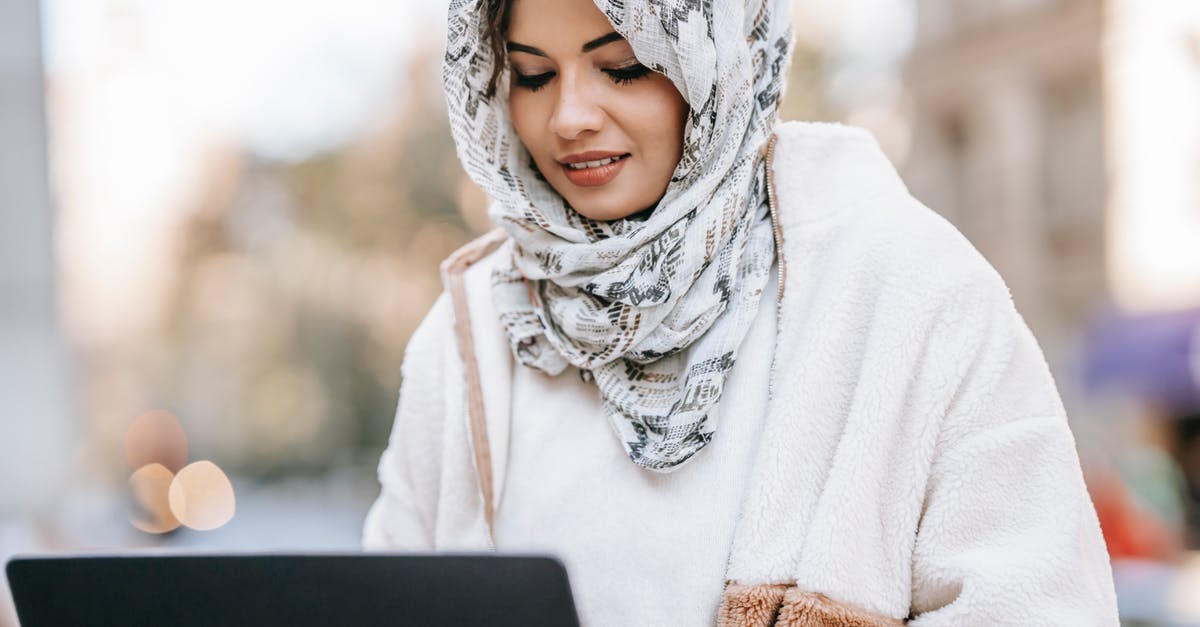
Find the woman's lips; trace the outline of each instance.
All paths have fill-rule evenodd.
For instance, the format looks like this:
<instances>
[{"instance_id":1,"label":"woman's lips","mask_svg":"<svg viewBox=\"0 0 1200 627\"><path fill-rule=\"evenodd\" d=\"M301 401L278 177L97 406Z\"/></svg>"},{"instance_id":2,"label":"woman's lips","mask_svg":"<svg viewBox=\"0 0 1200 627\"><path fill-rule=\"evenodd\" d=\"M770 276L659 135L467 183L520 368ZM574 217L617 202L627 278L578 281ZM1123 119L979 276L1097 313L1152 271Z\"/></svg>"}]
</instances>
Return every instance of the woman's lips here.
<instances>
[{"instance_id":1,"label":"woman's lips","mask_svg":"<svg viewBox=\"0 0 1200 627\"><path fill-rule=\"evenodd\" d=\"M608 164L580 169L573 168L569 165L561 165L567 179L574 184L581 187L594 187L604 185L612 181L623 168L630 155L626 154Z\"/></svg>"}]
</instances>

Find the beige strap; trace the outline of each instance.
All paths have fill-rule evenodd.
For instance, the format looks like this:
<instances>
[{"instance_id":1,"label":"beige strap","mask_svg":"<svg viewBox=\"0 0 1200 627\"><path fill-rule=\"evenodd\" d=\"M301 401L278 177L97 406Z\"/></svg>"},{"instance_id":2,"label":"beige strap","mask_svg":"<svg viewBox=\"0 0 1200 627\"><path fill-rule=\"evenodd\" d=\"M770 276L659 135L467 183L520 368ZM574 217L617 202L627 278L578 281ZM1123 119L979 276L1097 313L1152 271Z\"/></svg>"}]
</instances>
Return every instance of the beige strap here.
<instances>
[{"instance_id":1,"label":"beige strap","mask_svg":"<svg viewBox=\"0 0 1200 627\"><path fill-rule=\"evenodd\" d=\"M489 535L494 537L494 488L490 449L479 366L475 350L464 273L472 265L496 249L508 237L502 230L496 229L462 247L443 262L442 269L449 290L454 312L454 327L465 379L467 400L467 411L474 459Z\"/></svg>"}]
</instances>

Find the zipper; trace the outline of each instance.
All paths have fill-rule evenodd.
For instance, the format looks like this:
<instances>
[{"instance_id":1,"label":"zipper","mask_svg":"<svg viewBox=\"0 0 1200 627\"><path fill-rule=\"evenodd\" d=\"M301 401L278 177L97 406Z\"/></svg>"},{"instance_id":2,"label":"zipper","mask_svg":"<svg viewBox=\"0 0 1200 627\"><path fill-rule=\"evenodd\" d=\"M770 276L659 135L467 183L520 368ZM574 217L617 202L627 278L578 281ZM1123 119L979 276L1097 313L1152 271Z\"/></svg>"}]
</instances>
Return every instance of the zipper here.
<instances>
[{"instance_id":1,"label":"zipper","mask_svg":"<svg viewBox=\"0 0 1200 627\"><path fill-rule=\"evenodd\" d=\"M777 134L773 133L767 145L765 152L765 165L766 173L769 211L771 216L778 268L777 275L778 280L776 306L776 324L777 334L782 321L782 309L786 271L786 262L783 249L783 234L778 215L776 192L774 184L774 170L773 165L776 143L778 138ZM776 349L773 353L768 376L768 405L774 397L775 379L778 351L778 341L776 341Z\"/></svg>"},{"instance_id":2,"label":"zipper","mask_svg":"<svg viewBox=\"0 0 1200 627\"><path fill-rule=\"evenodd\" d=\"M776 252L779 267L778 276L778 288L776 305L778 318L781 310L786 272L786 264L783 251L783 235L778 216L776 192L774 183L773 162L778 135L773 133L766 149L766 173L769 211L771 215L775 242Z\"/></svg>"},{"instance_id":3,"label":"zipper","mask_svg":"<svg viewBox=\"0 0 1200 627\"><path fill-rule=\"evenodd\" d=\"M778 265L778 279L776 309L776 344L772 352L768 378L768 398L767 409L769 417L772 402L775 398L774 392L776 367L779 353L778 346L778 330L781 321L782 303L786 265L783 253L783 235L778 216L776 193L774 185L773 163L776 143L779 136L773 132L765 148L765 164L769 212L771 217ZM738 583L727 578L734 559L734 551L732 546L726 559L724 589L727 593L729 586ZM743 502L739 506L739 518L745 504L744 500L746 489L743 484L742 491ZM752 473L747 473L745 477L750 477ZM726 602L723 595L722 606ZM739 520L737 528L742 527Z\"/></svg>"}]
</instances>

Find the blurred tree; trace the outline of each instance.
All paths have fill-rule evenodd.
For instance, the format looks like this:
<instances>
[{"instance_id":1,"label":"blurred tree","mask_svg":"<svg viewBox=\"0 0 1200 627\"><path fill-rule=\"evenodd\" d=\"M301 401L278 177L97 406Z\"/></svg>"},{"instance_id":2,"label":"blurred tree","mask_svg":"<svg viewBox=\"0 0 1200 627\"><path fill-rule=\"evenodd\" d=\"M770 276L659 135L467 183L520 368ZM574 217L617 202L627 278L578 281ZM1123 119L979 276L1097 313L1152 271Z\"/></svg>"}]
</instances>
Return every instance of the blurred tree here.
<instances>
[{"instance_id":1,"label":"blurred tree","mask_svg":"<svg viewBox=\"0 0 1200 627\"><path fill-rule=\"evenodd\" d=\"M417 91L404 91L396 117L343 148L296 163L271 162L231 151L213 172L213 190L184 227L177 277L151 368L164 405L175 410L187 426L196 450L219 456L234 473L261 477L323 471L336 464L373 464L387 439L399 384L399 369L406 340L440 291L437 265L448 253L476 234L458 210L461 176L441 103L412 96ZM430 61L421 56L413 61L415 81L424 75L415 68Z\"/></svg>"}]
</instances>

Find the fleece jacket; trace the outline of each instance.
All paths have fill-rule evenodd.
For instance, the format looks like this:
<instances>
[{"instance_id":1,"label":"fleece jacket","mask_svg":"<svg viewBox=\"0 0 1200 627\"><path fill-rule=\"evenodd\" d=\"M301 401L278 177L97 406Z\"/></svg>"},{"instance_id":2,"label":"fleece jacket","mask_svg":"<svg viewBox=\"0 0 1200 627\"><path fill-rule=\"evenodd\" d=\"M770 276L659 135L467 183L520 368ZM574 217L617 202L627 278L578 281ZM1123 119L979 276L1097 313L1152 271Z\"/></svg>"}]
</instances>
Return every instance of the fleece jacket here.
<instances>
[{"instance_id":1,"label":"fleece jacket","mask_svg":"<svg viewBox=\"0 0 1200 627\"><path fill-rule=\"evenodd\" d=\"M369 549L439 551L540 549L559 553L570 568L582 618L587 625L1116 625L1117 611L1109 562L1060 397L1038 344L1015 308L1002 278L954 227L911 196L869 132L841 125L791 122L779 125L770 157L777 240L777 294L763 294L774 318L756 320L720 405L713 448L666 480L649 477L622 458L593 392L569 369L559 384L517 369L491 303L490 273L507 260L511 243L497 231L464 248L442 266L448 287L409 342L395 426L378 468L382 491L366 518L363 544ZM540 428L547 434L590 434L581 449L539 445L530 433ZM668 571L683 583L666 583Z\"/></svg>"}]
</instances>

